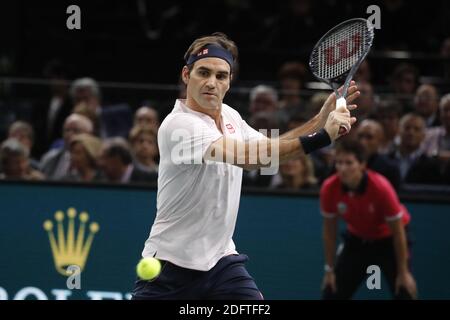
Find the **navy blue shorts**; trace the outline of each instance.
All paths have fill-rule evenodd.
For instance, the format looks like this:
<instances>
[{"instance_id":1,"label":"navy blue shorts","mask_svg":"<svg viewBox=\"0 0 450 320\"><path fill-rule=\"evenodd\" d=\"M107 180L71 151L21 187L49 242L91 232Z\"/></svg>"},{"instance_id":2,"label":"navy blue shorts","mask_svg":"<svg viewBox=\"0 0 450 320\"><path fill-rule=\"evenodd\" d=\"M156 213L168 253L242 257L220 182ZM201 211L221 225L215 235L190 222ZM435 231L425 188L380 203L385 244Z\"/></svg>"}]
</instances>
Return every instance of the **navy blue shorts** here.
<instances>
[{"instance_id":1,"label":"navy blue shorts","mask_svg":"<svg viewBox=\"0 0 450 320\"><path fill-rule=\"evenodd\" d=\"M244 264L248 259L247 255L237 254L223 257L210 271L200 271L179 267L167 261L161 261L162 265L161 273L156 279L149 281L137 280L132 295L133 300L201 300L263 300L262 295L256 285L254 280L247 271Z\"/></svg>"}]
</instances>

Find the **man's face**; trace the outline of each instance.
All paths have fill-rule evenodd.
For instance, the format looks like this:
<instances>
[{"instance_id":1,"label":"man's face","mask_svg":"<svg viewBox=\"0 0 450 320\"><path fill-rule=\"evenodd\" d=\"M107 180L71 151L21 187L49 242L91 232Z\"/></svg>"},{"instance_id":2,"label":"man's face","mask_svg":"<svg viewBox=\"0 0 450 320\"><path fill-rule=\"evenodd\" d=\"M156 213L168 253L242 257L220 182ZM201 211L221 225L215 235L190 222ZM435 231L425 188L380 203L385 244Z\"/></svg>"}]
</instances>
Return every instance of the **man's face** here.
<instances>
[{"instance_id":1,"label":"man's face","mask_svg":"<svg viewBox=\"0 0 450 320\"><path fill-rule=\"evenodd\" d=\"M24 178L27 172L28 167L29 163L27 158L22 156L16 155L9 157L5 159L3 164L4 166L3 170L8 178L15 178L19 179Z\"/></svg>"},{"instance_id":2,"label":"man's face","mask_svg":"<svg viewBox=\"0 0 450 320\"><path fill-rule=\"evenodd\" d=\"M277 101L273 99L272 95L268 93L259 93L254 99L251 103L250 107L250 111L251 113L264 112L272 112L276 110L277 108Z\"/></svg>"},{"instance_id":3,"label":"man's face","mask_svg":"<svg viewBox=\"0 0 450 320\"><path fill-rule=\"evenodd\" d=\"M126 168L126 165L123 164L119 157L115 156L109 157L111 156L106 155L104 151L103 150L99 158L99 165L102 170L109 180L114 181L118 181L121 179L122 175Z\"/></svg>"},{"instance_id":4,"label":"man's face","mask_svg":"<svg viewBox=\"0 0 450 320\"><path fill-rule=\"evenodd\" d=\"M398 85L397 89L399 93L404 94L413 94L415 89L416 83L415 75L411 72L407 72L402 75L398 81Z\"/></svg>"},{"instance_id":5,"label":"man's face","mask_svg":"<svg viewBox=\"0 0 450 320\"><path fill-rule=\"evenodd\" d=\"M405 146L409 149L415 150L419 148L422 142L425 137L425 126L423 122L418 117L413 117L404 122L400 129L401 144Z\"/></svg>"},{"instance_id":6,"label":"man's face","mask_svg":"<svg viewBox=\"0 0 450 320\"><path fill-rule=\"evenodd\" d=\"M227 62L222 59L209 57L201 59L195 62L193 68L190 73L187 67L184 67L182 73L183 80L187 85L187 101L192 104L190 107L194 107L200 110L209 111L218 110L221 106L224 97L230 87L230 67Z\"/></svg>"},{"instance_id":7,"label":"man's face","mask_svg":"<svg viewBox=\"0 0 450 320\"><path fill-rule=\"evenodd\" d=\"M431 116L438 108L438 98L436 90L433 87L426 85L419 87L415 96L415 100L414 101L416 110L421 116L427 117Z\"/></svg>"},{"instance_id":8,"label":"man's face","mask_svg":"<svg viewBox=\"0 0 450 320\"><path fill-rule=\"evenodd\" d=\"M155 136L144 133L141 133L137 138L135 142L134 140L133 147L134 148L136 155L140 158L145 158L149 157L154 158L158 155L158 151L157 140Z\"/></svg>"},{"instance_id":9,"label":"man's face","mask_svg":"<svg viewBox=\"0 0 450 320\"><path fill-rule=\"evenodd\" d=\"M69 120L65 122L63 129L63 138L65 143L68 147L73 136L82 133L86 133L86 130L83 130L83 126L82 125L79 121L75 120Z\"/></svg>"},{"instance_id":10,"label":"man's face","mask_svg":"<svg viewBox=\"0 0 450 320\"><path fill-rule=\"evenodd\" d=\"M360 181L363 175L366 166L365 162L362 163L356 158L354 154L350 153L342 152L338 152L336 155L336 169L337 173L341 180L343 184L349 186L353 186L357 185Z\"/></svg>"},{"instance_id":11,"label":"man's face","mask_svg":"<svg viewBox=\"0 0 450 320\"><path fill-rule=\"evenodd\" d=\"M361 144L363 144L367 151L369 155L373 155L373 154L377 153L381 143L381 132L375 125L369 124L363 124L358 127L357 132L357 137Z\"/></svg>"}]
</instances>

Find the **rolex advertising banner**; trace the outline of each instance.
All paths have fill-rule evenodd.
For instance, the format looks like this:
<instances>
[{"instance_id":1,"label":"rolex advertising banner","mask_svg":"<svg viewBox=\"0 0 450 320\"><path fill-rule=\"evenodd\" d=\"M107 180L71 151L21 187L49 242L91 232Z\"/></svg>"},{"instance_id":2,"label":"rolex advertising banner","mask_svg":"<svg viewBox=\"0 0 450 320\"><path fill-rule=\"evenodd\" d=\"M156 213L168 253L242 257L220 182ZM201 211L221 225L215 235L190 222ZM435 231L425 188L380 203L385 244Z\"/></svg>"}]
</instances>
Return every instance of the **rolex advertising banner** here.
<instances>
[{"instance_id":1,"label":"rolex advertising banner","mask_svg":"<svg viewBox=\"0 0 450 320\"><path fill-rule=\"evenodd\" d=\"M0 183L0 300L11 299L129 299L136 276L136 266L156 213L156 192L153 188L63 185L28 183ZM251 257L246 266L267 299L320 299L320 283L323 275L323 259L321 233L322 220L317 197L243 194L234 239L238 251ZM414 242L413 249L413 272L416 277L420 299L450 299L450 241L448 237L448 227L450 223L450 204L423 203L406 203L412 217L411 229ZM391 298L385 281L381 279L380 288L368 288L363 282L355 298L368 299Z\"/></svg>"}]
</instances>

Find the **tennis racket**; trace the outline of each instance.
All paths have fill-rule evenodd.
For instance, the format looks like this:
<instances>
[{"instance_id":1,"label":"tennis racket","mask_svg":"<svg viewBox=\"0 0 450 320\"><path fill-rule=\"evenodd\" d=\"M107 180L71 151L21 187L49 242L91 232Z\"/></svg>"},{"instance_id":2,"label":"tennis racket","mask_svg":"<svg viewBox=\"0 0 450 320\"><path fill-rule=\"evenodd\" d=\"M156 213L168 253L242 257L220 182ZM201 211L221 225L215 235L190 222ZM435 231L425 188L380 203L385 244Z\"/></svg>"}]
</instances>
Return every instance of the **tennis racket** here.
<instances>
[{"instance_id":1,"label":"tennis racket","mask_svg":"<svg viewBox=\"0 0 450 320\"><path fill-rule=\"evenodd\" d=\"M314 76L319 80L329 85L334 91L336 95L336 109L346 107L346 96L349 85L353 77L359 66L370 50L374 37L374 29L372 24L365 19L361 18L355 18L342 22L330 30L317 42L312 51L310 58L309 65ZM338 133L343 134L347 133L347 128L341 127ZM337 89L344 83L341 91Z\"/></svg>"}]
</instances>

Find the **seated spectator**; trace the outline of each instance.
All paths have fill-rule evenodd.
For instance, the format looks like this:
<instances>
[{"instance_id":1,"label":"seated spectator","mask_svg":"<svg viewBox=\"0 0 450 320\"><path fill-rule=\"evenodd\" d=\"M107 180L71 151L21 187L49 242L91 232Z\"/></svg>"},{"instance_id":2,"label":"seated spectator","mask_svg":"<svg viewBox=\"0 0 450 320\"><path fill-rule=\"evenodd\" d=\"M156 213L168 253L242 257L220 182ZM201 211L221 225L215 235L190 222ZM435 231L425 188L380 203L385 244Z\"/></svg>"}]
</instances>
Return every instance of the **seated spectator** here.
<instances>
[{"instance_id":1,"label":"seated spectator","mask_svg":"<svg viewBox=\"0 0 450 320\"><path fill-rule=\"evenodd\" d=\"M69 148L70 152L70 170L68 174L62 178L63 180L70 181L89 182L101 180L101 173L98 167L98 160L102 144L100 139L90 134L83 133L73 136L70 142Z\"/></svg>"},{"instance_id":2,"label":"seated spectator","mask_svg":"<svg viewBox=\"0 0 450 320\"><path fill-rule=\"evenodd\" d=\"M367 161L367 167L381 174L387 178L395 189L399 189L401 182L400 172L397 163L385 155L379 154L379 149L381 145L383 134L382 126L377 121L366 119L361 122L356 131L356 136L360 143L365 148L368 160Z\"/></svg>"},{"instance_id":3,"label":"seated spectator","mask_svg":"<svg viewBox=\"0 0 450 320\"><path fill-rule=\"evenodd\" d=\"M450 160L450 93L445 95L441 98L439 107L440 109L440 120L442 124L441 126L428 129L424 145L425 147L425 151L428 156L437 156L445 160Z\"/></svg>"},{"instance_id":4,"label":"seated spectator","mask_svg":"<svg viewBox=\"0 0 450 320\"><path fill-rule=\"evenodd\" d=\"M17 121L10 125L8 132L8 138L14 138L18 140L21 144L27 148L29 155L33 154L32 153L34 141L34 132L33 128L29 123L22 121ZM30 157L30 165L34 170L39 170L39 165L38 161Z\"/></svg>"},{"instance_id":5,"label":"seated spectator","mask_svg":"<svg viewBox=\"0 0 450 320\"><path fill-rule=\"evenodd\" d=\"M133 155L136 166L144 170L151 172L158 172L158 164L159 152L157 142L157 134L155 130L150 127L134 126L130 132L129 136L129 140L131 144L131 151Z\"/></svg>"},{"instance_id":6,"label":"seated spectator","mask_svg":"<svg viewBox=\"0 0 450 320\"><path fill-rule=\"evenodd\" d=\"M122 138L113 138L104 142L102 148L99 160L100 167L107 181L118 183L128 183L138 182L157 183L157 173L142 170L133 164L133 157L128 143Z\"/></svg>"},{"instance_id":7,"label":"seated spectator","mask_svg":"<svg viewBox=\"0 0 450 320\"><path fill-rule=\"evenodd\" d=\"M283 64L279 71L279 78L281 98L279 105L280 110L285 123L290 119L292 114L298 112L301 110L306 112L304 103L301 97L301 90L303 90L306 73L306 67L302 63L296 62L288 62Z\"/></svg>"},{"instance_id":8,"label":"seated spectator","mask_svg":"<svg viewBox=\"0 0 450 320\"><path fill-rule=\"evenodd\" d=\"M358 119L357 123L361 123L364 120L369 118L374 112L375 97L374 95L373 86L368 82L359 82L358 85L358 90L362 93L352 103L357 105L359 107L353 111L354 116Z\"/></svg>"},{"instance_id":9,"label":"seated spectator","mask_svg":"<svg viewBox=\"0 0 450 320\"><path fill-rule=\"evenodd\" d=\"M424 152L422 146L425 136L425 132L426 128L425 121L422 117L416 114L410 113L403 116L400 121L400 143L395 150L389 156L397 161L399 165L402 182L406 183L429 184L438 184L442 182L440 167L437 161L427 156Z\"/></svg>"},{"instance_id":10,"label":"seated spectator","mask_svg":"<svg viewBox=\"0 0 450 320\"><path fill-rule=\"evenodd\" d=\"M2 143L0 150L0 160L2 171L0 174L1 179L35 180L40 180L44 179L44 175L40 172L30 167L29 152L28 148L21 143L15 138L9 138Z\"/></svg>"},{"instance_id":11,"label":"seated spectator","mask_svg":"<svg viewBox=\"0 0 450 320\"><path fill-rule=\"evenodd\" d=\"M311 160L308 156L303 155L298 158L290 160L280 165L279 171L278 175L273 176L272 184L275 188L280 189L301 190L310 189L317 186L317 180L314 174L314 169L313 164Z\"/></svg>"},{"instance_id":12,"label":"seated spectator","mask_svg":"<svg viewBox=\"0 0 450 320\"><path fill-rule=\"evenodd\" d=\"M399 143L398 130L399 132L399 121L401 116L401 112L402 108L399 102L395 100L383 100L378 103L375 114L375 119L381 124L383 132L383 139L380 146L379 151L382 154L386 154L391 153L395 149L395 145Z\"/></svg>"},{"instance_id":13,"label":"seated spectator","mask_svg":"<svg viewBox=\"0 0 450 320\"><path fill-rule=\"evenodd\" d=\"M354 77L354 80L359 83L362 82L366 82L370 83L371 81L372 76L371 73L371 68L369 63L367 59L364 59L358 68L358 69Z\"/></svg>"},{"instance_id":14,"label":"seated spectator","mask_svg":"<svg viewBox=\"0 0 450 320\"><path fill-rule=\"evenodd\" d=\"M40 162L40 168L47 178L51 180L59 180L63 177L69 175L70 161L70 152L69 148L72 137L78 134L84 133L91 134L93 131L93 125L91 121L84 116L75 113L67 117L63 126L63 146L58 149L53 149L44 154Z\"/></svg>"},{"instance_id":15,"label":"seated spectator","mask_svg":"<svg viewBox=\"0 0 450 320\"><path fill-rule=\"evenodd\" d=\"M149 127L157 132L160 124L159 119L159 115L157 111L153 108L148 106L142 106L135 112L134 119L134 126Z\"/></svg>"},{"instance_id":16,"label":"seated spectator","mask_svg":"<svg viewBox=\"0 0 450 320\"><path fill-rule=\"evenodd\" d=\"M251 89L250 94L250 98L249 111L250 115L260 112L276 112L278 109L278 95L275 89L269 86L263 85L259 85Z\"/></svg>"},{"instance_id":17,"label":"seated spectator","mask_svg":"<svg viewBox=\"0 0 450 320\"><path fill-rule=\"evenodd\" d=\"M414 94L418 84L419 72L415 66L406 63L402 63L397 66L394 70L390 78L390 84L392 88L396 98L399 102L402 108L402 112L409 112L413 110L413 103L412 98Z\"/></svg>"},{"instance_id":18,"label":"seated spectator","mask_svg":"<svg viewBox=\"0 0 450 320\"><path fill-rule=\"evenodd\" d=\"M424 118L427 127L434 127L440 125L439 110L439 95L437 89L432 85L426 84L422 84L417 90L414 99L414 111Z\"/></svg>"},{"instance_id":19,"label":"seated spectator","mask_svg":"<svg viewBox=\"0 0 450 320\"><path fill-rule=\"evenodd\" d=\"M73 101L74 109L83 109L86 116L91 115L95 115L95 119L99 119L97 124L93 119L94 129L94 133L102 138L118 136L126 136L131 126L132 116L129 106L125 104L106 106L101 106L101 94L99 85L93 78L79 78L73 82L70 89L70 93Z\"/></svg>"}]
</instances>

